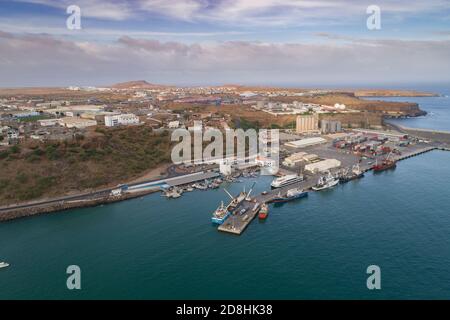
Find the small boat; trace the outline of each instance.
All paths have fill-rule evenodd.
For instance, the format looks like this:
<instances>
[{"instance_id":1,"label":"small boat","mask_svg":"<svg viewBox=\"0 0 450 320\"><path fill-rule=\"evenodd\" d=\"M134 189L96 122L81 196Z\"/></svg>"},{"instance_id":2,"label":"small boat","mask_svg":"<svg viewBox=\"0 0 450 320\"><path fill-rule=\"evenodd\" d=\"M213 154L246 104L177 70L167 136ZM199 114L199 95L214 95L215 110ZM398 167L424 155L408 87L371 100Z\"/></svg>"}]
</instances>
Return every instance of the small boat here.
<instances>
[{"instance_id":1,"label":"small boat","mask_svg":"<svg viewBox=\"0 0 450 320\"><path fill-rule=\"evenodd\" d=\"M191 192L195 189L193 187L189 186L186 188L187 193L188 192Z\"/></svg>"},{"instance_id":2,"label":"small boat","mask_svg":"<svg viewBox=\"0 0 450 320\"><path fill-rule=\"evenodd\" d=\"M177 188L173 188L173 189L167 191L163 194L168 198L177 198L181 197L183 191L182 190Z\"/></svg>"},{"instance_id":3,"label":"small boat","mask_svg":"<svg viewBox=\"0 0 450 320\"><path fill-rule=\"evenodd\" d=\"M258 216L259 219L263 220L267 218L269 212L269 208L268 208L267 204L263 203L259 211Z\"/></svg>"},{"instance_id":4,"label":"small boat","mask_svg":"<svg viewBox=\"0 0 450 320\"><path fill-rule=\"evenodd\" d=\"M3 268L5 268L9 266L9 264L5 262L0 262L0 269Z\"/></svg>"},{"instance_id":5,"label":"small boat","mask_svg":"<svg viewBox=\"0 0 450 320\"><path fill-rule=\"evenodd\" d=\"M295 188L293 189L288 190L285 196L282 196L280 192L275 198L270 201L270 203L282 203L292 201L301 198L306 197L309 193L299 188Z\"/></svg>"},{"instance_id":6,"label":"small boat","mask_svg":"<svg viewBox=\"0 0 450 320\"><path fill-rule=\"evenodd\" d=\"M224 205L223 201L222 201L220 206L215 210L211 219L212 223L218 224L222 224L230 214Z\"/></svg>"},{"instance_id":7,"label":"small boat","mask_svg":"<svg viewBox=\"0 0 450 320\"><path fill-rule=\"evenodd\" d=\"M329 172L327 176L321 176L318 181L317 185L312 187L313 190L316 191L320 191L331 188L335 186L339 183L339 179L332 176L330 172Z\"/></svg>"},{"instance_id":8,"label":"small boat","mask_svg":"<svg viewBox=\"0 0 450 320\"><path fill-rule=\"evenodd\" d=\"M205 190L209 187L205 184L200 183L196 183L192 186L195 188L201 190Z\"/></svg>"}]
</instances>

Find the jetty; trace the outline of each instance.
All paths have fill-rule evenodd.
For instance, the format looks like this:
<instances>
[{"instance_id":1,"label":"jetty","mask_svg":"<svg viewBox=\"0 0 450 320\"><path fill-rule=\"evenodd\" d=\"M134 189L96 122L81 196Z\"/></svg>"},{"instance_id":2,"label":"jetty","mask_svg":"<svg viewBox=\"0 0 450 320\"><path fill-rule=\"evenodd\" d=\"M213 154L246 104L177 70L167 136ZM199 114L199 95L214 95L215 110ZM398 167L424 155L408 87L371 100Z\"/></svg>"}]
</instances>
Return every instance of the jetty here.
<instances>
[{"instance_id":1,"label":"jetty","mask_svg":"<svg viewBox=\"0 0 450 320\"><path fill-rule=\"evenodd\" d=\"M255 218L257 216L258 210L253 210L255 204L259 204L258 208L263 203L267 203L277 197L279 193L284 194L290 189L296 188L300 188L304 190L310 190L315 185L322 174L312 174L307 176L306 180L280 188L268 190L266 194L260 194L253 197L251 201L244 200L223 223L218 228L219 231L237 235L241 235ZM414 146L409 148L410 150L405 151L400 155L394 155L392 158L396 161L400 161L426 153L435 150L441 150L450 151L450 148L435 146ZM373 159L364 159L359 164L362 171L365 172L372 170L372 165ZM239 213L242 209L246 209L246 213L241 215ZM379 156L375 159L381 160L384 156ZM358 159L356 156L355 159L354 164L358 163Z\"/></svg>"}]
</instances>

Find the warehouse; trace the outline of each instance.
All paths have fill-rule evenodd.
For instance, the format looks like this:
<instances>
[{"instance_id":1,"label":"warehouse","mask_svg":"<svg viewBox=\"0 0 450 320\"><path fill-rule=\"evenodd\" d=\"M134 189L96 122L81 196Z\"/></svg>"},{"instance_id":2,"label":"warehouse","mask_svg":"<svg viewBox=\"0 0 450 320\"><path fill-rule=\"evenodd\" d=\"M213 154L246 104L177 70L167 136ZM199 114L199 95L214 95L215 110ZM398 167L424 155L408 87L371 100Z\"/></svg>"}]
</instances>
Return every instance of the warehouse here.
<instances>
[{"instance_id":1,"label":"warehouse","mask_svg":"<svg viewBox=\"0 0 450 320\"><path fill-rule=\"evenodd\" d=\"M320 137L314 137L310 138L307 138L305 139L288 142L284 144L285 146L295 148L303 148L320 144L326 143L326 140Z\"/></svg>"},{"instance_id":2,"label":"warehouse","mask_svg":"<svg viewBox=\"0 0 450 320\"><path fill-rule=\"evenodd\" d=\"M303 159L306 154L307 156L307 153L303 152L297 152L299 153L295 153L284 159L286 160L283 161L283 165L290 167L295 167L295 166L300 164L304 159Z\"/></svg>"},{"instance_id":3,"label":"warehouse","mask_svg":"<svg viewBox=\"0 0 450 320\"><path fill-rule=\"evenodd\" d=\"M322 161L314 163L309 164L305 166L305 170L310 172L313 173L320 173L325 172L332 169L340 167L341 163L339 160L333 159L327 159Z\"/></svg>"}]
</instances>

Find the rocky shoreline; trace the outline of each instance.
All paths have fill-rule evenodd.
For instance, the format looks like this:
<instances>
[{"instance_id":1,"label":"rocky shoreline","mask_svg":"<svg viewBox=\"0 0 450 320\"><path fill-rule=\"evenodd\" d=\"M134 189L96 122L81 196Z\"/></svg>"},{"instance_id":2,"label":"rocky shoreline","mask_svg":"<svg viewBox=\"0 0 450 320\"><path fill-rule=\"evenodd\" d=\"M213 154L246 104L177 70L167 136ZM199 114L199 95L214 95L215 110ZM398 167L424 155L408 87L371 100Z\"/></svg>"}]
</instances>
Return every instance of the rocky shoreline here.
<instances>
[{"instance_id":1,"label":"rocky shoreline","mask_svg":"<svg viewBox=\"0 0 450 320\"><path fill-rule=\"evenodd\" d=\"M64 211L77 208L93 207L101 205L106 204L128 200L140 197L155 192L155 190L149 190L140 192L132 193L126 193L122 195L118 196L109 196L101 198L88 200L65 201L39 206L14 209L8 211L0 212L0 222L26 217L42 214L46 214L56 212Z\"/></svg>"}]
</instances>

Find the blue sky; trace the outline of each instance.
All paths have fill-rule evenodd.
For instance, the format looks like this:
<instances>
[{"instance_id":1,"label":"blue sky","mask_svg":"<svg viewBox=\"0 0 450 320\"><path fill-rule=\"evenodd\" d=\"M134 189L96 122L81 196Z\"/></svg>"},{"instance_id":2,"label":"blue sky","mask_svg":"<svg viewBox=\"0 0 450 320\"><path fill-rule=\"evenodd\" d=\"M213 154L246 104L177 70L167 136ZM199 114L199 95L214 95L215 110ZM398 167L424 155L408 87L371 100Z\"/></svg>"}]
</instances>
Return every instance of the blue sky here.
<instances>
[{"instance_id":1,"label":"blue sky","mask_svg":"<svg viewBox=\"0 0 450 320\"><path fill-rule=\"evenodd\" d=\"M0 86L57 85L99 85L135 79L145 79L151 82L190 85L199 85L229 83L281 85L370 85L419 83L450 82L450 0L389 0L385 1L331 0L136 0L1 0L0 6ZM82 30L67 30L66 25L66 8L73 3L81 8ZM381 8L381 30L368 30L366 26L366 8L373 3Z\"/></svg>"}]
</instances>

